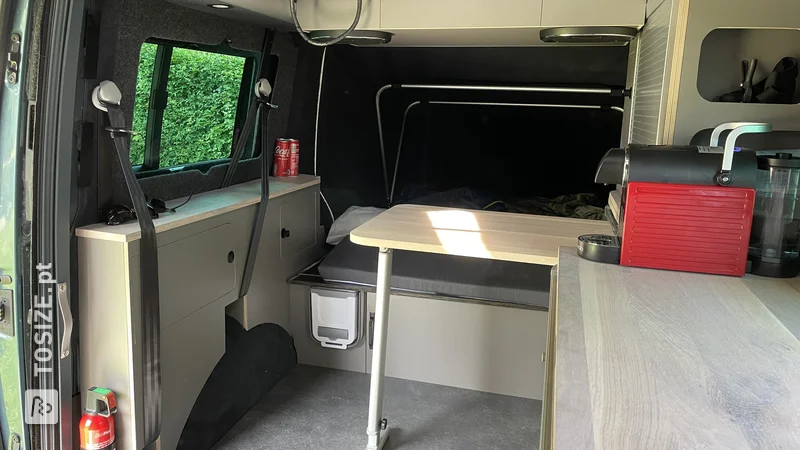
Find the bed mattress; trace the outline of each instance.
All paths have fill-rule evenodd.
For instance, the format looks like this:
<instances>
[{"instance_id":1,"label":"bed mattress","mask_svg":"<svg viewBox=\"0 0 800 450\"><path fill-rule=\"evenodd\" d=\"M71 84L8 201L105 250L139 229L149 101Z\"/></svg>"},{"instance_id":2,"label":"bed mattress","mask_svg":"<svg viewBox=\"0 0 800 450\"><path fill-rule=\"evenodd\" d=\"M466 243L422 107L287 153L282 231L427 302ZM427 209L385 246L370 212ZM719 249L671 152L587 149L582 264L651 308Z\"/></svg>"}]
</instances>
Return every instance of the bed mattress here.
<instances>
[{"instance_id":1,"label":"bed mattress","mask_svg":"<svg viewBox=\"0 0 800 450\"><path fill-rule=\"evenodd\" d=\"M391 288L439 295L499 302L544 309L549 307L550 266L536 265L456 256L394 250ZM326 281L352 283L375 286L377 278L377 248L353 244L348 237L335 247L324 259L318 268L320 274Z\"/></svg>"}]
</instances>

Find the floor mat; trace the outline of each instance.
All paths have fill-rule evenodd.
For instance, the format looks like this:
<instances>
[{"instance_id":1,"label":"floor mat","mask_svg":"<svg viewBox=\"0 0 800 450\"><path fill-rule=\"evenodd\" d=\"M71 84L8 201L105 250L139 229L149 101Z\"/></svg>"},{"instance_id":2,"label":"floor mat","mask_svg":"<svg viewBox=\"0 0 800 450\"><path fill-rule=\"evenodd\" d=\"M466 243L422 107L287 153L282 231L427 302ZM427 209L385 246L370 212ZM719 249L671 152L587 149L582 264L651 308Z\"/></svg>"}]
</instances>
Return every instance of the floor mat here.
<instances>
[{"instance_id":1,"label":"floor mat","mask_svg":"<svg viewBox=\"0 0 800 450\"><path fill-rule=\"evenodd\" d=\"M391 435L385 450L468 450L538 450L541 413L541 401L479 392L387 377L383 415L388 419ZM369 375L300 365L291 372L215 446L214 450L349 450L364 448L366 444L366 422L369 386Z\"/></svg>"}]
</instances>

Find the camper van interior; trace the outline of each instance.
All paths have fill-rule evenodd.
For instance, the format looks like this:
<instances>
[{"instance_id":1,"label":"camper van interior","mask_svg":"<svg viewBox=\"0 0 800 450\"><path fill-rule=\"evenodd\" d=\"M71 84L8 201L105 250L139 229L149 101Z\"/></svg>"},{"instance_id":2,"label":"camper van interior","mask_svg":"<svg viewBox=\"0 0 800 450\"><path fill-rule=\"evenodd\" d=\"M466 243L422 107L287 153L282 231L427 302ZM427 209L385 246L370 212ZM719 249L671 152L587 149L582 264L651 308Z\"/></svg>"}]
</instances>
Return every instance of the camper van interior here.
<instances>
[{"instance_id":1,"label":"camper van interior","mask_svg":"<svg viewBox=\"0 0 800 450\"><path fill-rule=\"evenodd\" d=\"M445 449L800 448L800 76L800 3L792 0L224 0L75 0L54 2L2 1L8 62L0 112L3 176L0 194L0 298L2 438L7 449ZM56 422L31 422L35 409L19 415L31 389L53 393ZM50 340L39 338L47 311L51 312Z\"/></svg>"}]
</instances>

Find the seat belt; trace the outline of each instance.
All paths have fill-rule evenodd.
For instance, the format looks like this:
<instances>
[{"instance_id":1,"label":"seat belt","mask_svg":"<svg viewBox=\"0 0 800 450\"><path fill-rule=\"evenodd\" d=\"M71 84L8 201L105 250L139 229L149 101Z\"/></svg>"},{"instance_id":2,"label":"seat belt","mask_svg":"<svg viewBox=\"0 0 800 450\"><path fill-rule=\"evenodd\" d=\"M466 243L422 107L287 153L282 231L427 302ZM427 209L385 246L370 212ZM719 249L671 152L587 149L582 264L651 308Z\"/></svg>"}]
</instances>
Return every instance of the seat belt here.
<instances>
[{"instance_id":1,"label":"seat belt","mask_svg":"<svg viewBox=\"0 0 800 450\"><path fill-rule=\"evenodd\" d=\"M229 164L225 173L220 189L225 188L230 186L237 167L243 154L246 145L248 140L247 138L254 128L259 105L259 101L254 101L250 107L243 127L240 133Z\"/></svg>"},{"instance_id":2,"label":"seat belt","mask_svg":"<svg viewBox=\"0 0 800 450\"><path fill-rule=\"evenodd\" d=\"M253 273L267 210L270 192L269 187L269 180L270 168L273 157L272 152L272 147L268 141L268 121L269 111L278 107L268 102L268 98L271 93L271 87L268 80L261 78L255 86L256 98L254 104L255 108L250 108L254 116L259 115L261 142L261 199L256 212L239 293L239 298L243 297L248 293ZM248 117L246 123L251 122L249 129L246 124L240 136L230 165L226 174L226 180L231 181L244 147L243 142L247 141L247 137L254 127L254 117ZM223 187L227 187L224 180Z\"/></svg>"},{"instance_id":3,"label":"seat belt","mask_svg":"<svg viewBox=\"0 0 800 450\"><path fill-rule=\"evenodd\" d=\"M244 126L240 132L237 142L231 157L231 161L227 168L222 184L220 188L225 188L231 186L234 174L242 156L247 142L247 138L254 128L259 103L256 101L251 104L246 117ZM267 30L261 50L262 59L258 71L259 80L256 84L255 91L256 99L262 99L262 96L259 91L259 87L263 80L266 84L264 85L267 90L263 98L266 102L271 92L271 87L266 80L270 69L269 64L271 52L275 34L273 30Z\"/></svg>"},{"instance_id":4,"label":"seat belt","mask_svg":"<svg viewBox=\"0 0 800 450\"><path fill-rule=\"evenodd\" d=\"M268 131L268 115L270 110L278 107L268 102L272 89L270 84L266 78L269 58L274 37L274 32L268 29L262 49L262 60L259 72L261 77L255 87L255 101L251 106L225 174L221 188L229 187L232 183L234 174L243 154L250 133L254 131L256 115L259 116L261 139L261 200L256 212L238 298L242 298L248 293L254 269L269 199L269 184L270 166L273 158L271 144L267 141Z\"/></svg>"},{"instance_id":5,"label":"seat belt","mask_svg":"<svg viewBox=\"0 0 800 450\"><path fill-rule=\"evenodd\" d=\"M149 212L144 194L132 169L130 158L130 138L131 132L126 126L124 114L121 108L121 94L117 86L111 81L103 81L94 89L92 97L93 104L100 110L106 112L111 126L107 128L111 135L124 178L141 231L140 248L140 265L141 320L143 408L143 440L145 449L155 449L161 430L161 409L160 316L158 253L155 227Z\"/></svg>"}]
</instances>

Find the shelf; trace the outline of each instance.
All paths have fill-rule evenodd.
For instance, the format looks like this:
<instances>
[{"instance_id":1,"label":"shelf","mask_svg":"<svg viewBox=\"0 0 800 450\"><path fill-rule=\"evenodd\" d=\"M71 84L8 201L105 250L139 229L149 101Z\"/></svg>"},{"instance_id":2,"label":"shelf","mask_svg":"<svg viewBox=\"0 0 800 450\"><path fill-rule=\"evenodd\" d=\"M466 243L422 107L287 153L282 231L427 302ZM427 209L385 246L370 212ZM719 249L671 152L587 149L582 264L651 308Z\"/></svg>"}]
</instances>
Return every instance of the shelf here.
<instances>
[{"instance_id":1,"label":"shelf","mask_svg":"<svg viewBox=\"0 0 800 450\"><path fill-rule=\"evenodd\" d=\"M680 88L670 94L669 102L675 107L667 113L666 124L667 143L687 144L698 131L733 121L756 121L772 123L775 130L800 130L800 105L720 103L707 100L704 95L713 97L736 89L741 81L741 63L743 59L758 58L763 71L770 71L781 57L789 55L800 56L800 35L796 34L799 27L800 2L781 0L760 0L756 2L735 2L734 6L730 0L703 0L680 3L679 17L685 17L685 22L676 24L685 27L685 33L678 32L677 45L669 55L678 60L668 75L669 83ZM761 81L757 72L755 81Z\"/></svg>"},{"instance_id":2,"label":"shelf","mask_svg":"<svg viewBox=\"0 0 800 450\"><path fill-rule=\"evenodd\" d=\"M742 61L757 59L757 66L752 84L757 84L768 76L783 57L792 57L800 59L800 30L790 29L715 29L704 38L701 49L697 81L697 90L706 101L714 101L715 97L738 90L742 79ZM800 77L795 80L796 86L793 103L800 103Z\"/></svg>"}]
</instances>

